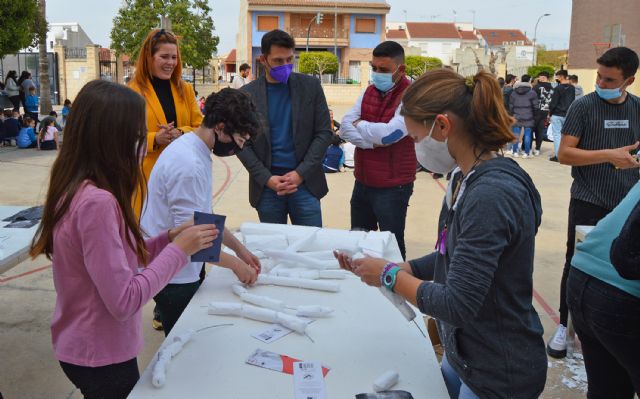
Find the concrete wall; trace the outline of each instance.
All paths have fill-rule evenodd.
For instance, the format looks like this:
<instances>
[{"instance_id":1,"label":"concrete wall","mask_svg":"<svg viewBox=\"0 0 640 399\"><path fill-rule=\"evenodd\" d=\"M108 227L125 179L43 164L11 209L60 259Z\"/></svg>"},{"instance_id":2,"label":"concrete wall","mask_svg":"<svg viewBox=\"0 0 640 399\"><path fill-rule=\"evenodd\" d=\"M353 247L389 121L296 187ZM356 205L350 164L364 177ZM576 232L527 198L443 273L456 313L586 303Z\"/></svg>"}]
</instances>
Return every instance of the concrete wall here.
<instances>
[{"instance_id":1,"label":"concrete wall","mask_svg":"<svg viewBox=\"0 0 640 399\"><path fill-rule=\"evenodd\" d=\"M350 44L350 48L366 48L371 49L378 45L381 41L381 35L384 34L384 28L382 15L352 14L350 18L350 30L349 34ZM374 18L376 21L376 29L374 33L355 33L355 21L356 17L363 18Z\"/></svg>"},{"instance_id":2,"label":"concrete wall","mask_svg":"<svg viewBox=\"0 0 640 399\"><path fill-rule=\"evenodd\" d=\"M58 57L59 73L60 80L59 85L59 90L61 103L66 99L73 100L82 87L89 81L100 78L99 57L99 52L100 46L92 44L86 46L86 58L82 59L66 59L64 53L64 47L58 45L53 48Z\"/></svg>"}]
</instances>

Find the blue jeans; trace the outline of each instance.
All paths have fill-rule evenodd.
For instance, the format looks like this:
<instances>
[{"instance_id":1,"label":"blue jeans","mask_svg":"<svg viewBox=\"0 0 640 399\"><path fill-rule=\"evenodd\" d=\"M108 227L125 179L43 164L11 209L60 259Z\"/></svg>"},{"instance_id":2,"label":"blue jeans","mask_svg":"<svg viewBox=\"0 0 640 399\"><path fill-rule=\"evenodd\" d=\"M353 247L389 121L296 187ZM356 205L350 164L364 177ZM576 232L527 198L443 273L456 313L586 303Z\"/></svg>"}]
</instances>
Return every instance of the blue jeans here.
<instances>
[{"instance_id":1,"label":"blue jeans","mask_svg":"<svg viewBox=\"0 0 640 399\"><path fill-rule=\"evenodd\" d=\"M368 187L357 181L356 180L354 187L351 200L351 228L369 231L374 231L379 229L382 231L389 231L395 235L403 260L406 256L406 251L404 237L404 233L407 210L410 198L413 192L413 182L404 185L386 188L380 188Z\"/></svg>"},{"instance_id":2,"label":"blue jeans","mask_svg":"<svg viewBox=\"0 0 640 399\"><path fill-rule=\"evenodd\" d=\"M559 147L562 135L562 128L565 121L567 117L552 115L550 119L550 124L551 122L554 144L554 149L556 157L557 157Z\"/></svg>"},{"instance_id":3,"label":"blue jeans","mask_svg":"<svg viewBox=\"0 0 640 399\"><path fill-rule=\"evenodd\" d=\"M461 380L455 371L450 365L445 355L442 360L441 369L447 390L451 399L478 399L479 397L473 393L469 387Z\"/></svg>"},{"instance_id":4,"label":"blue jeans","mask_svg":"<svg viewBox=\"0 0 640 399\"><path fill-rule=\"evenodd\" d=\"M640 394L640 318L640 299L581 271L572 266L567 283L567 300L576 332L581 341L588 382L588 399L609 398L630 399L634 397L634 392Z\"/></svg>"},{"instance_id":5,"label":"blue jeans","mask_svg":"<svg viewBox=\"0 0 640 399\"><path fill-rule=\"evenodd\" d=\"M301 184L296 192L285 196L278 196L276 192L266 187L265 187L258 205L257 209L260 221L264 223L287 224L287 217L289 217L292 224L308 226L322 227L322 218L320 200L311 194L303 183Z\"/></svg>"},{"instance_id":6,"label":"blue jeans","mask_svg":"<svg viewBox=\"0 0 640 399\"><path fill-rule=\"evenodd\" d=\"M521 129L524 129L524 148L525 154L530 155L531 150L532 138L532 128L528 127L523 127L513 126L512 131L516 138L516 142L512 144L512 149L516 154L519 150L519 137L521 133Z\"/></svg>"}]
</instances>

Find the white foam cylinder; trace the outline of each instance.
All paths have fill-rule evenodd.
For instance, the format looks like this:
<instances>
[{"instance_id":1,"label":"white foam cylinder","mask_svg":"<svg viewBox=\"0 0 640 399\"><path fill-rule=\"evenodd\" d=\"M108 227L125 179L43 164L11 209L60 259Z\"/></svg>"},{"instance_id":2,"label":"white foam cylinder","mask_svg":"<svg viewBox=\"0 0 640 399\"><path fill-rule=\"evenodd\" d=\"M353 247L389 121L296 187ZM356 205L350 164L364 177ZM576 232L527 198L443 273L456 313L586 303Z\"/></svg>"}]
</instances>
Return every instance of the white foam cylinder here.
<instances>
[{"instance_id":1,"label":"white foam cylinder","mask_svg":"<svg viewBox=\"0 0 640 399\"><path fill-rule=\"evenodd\" d=\"M283 311L285 308L285 303L282 301L263 296L252 294L247 292L240 295L240 298L245 302L261 307L277 311Z\"/></svg>"},{"instance_id":2,"label":"white foam cylinder","mask_svg":"<svg viewBox=\"0 0 640 399\"><path fill-rule=\"evenodd\" d=\"M404 298L396 294L389 290L385 287L379 287L380 292L400 311L407 321L413 320L417 316L413 310L407 303Z\"/></svg>"},{"instance_id":3,"label":"white foam cylinder","mask_svg":"<svg viewBox=\"0 0 640 399\"><path fill-rule=\"evenodd\" d=\"M378 377L374 380L373 384L373 388L375 392L379 392L388 390L396 384L399 379L399 373L393 370L389 370Z\"/></svg>"},{"instance_id":4,"label":"white foam cylinder","mask_svg":"<svg viewBox=\"0 0 640 399\"><path fill-rule=\"evenodd\" d=\"M231 315L240 316L242 311L242 304L238 303L224 302L210 302L208 306L208 314L213 315Z\"/></svg>"},{"instance_id":5,"label":"white foam cylinder","mask_svg":"<svg viewBox=\"0 0 640 399\"><path fill-rule=\"evenodd\" d=\"M242 310L241 315L246 318L271 323L277 323L277 316L275 311L250 305L242 305Z\"/></svg>"},{"instance_id":6,"label":"white foam cylinder","mask_svg":"<svg viewBox=\"0 0 640 399\"><path fill-rule=\"evenodd\" d=\"M274 285L308 289L333 292L340 292L340 286L336 283L328 282L324 281L308 280L282 277L260 274L257 280L257 284L268 285Z\"/></svg>"},{"instance_id":7,"label":"white foam cylinder","mask_svg":"<svg viewBox=\"0 0 640 399\"><path fill-rule=\"evenodd\" d=\"M345 272L341 270L319 270L318 273L320 279L346 279L346 275L347 276Z\"/></svg>"},{"instance_id":8,"label":"white foam cylinder","mask_svg":"<svg viewBox=\"0 0 640 399\"><path fill-rule=\"evenodd\" d=\"M298 318L287 314L286 313L278 312L276 316L277 316L277 323L282 325L288 328L301 334L305 334L306 329L308 322L304 320Z\"/></svg>"},{"instance_id":9,"label":"white foam cylinder","mask_svg":"<svg viewBox=\"0 0 640 399\"><path fill-rule=\"evenodd\" d=\"M316 305L304 305L296 307L296 316L305 317L326 317L330 316L333 311L333 309L329 307Z\"/></svg>"},{"instance_id":10,"label":"white foam cylinder","mask_svg":"<svg viewBox=\"0 0 640 399\"><path fill-rule=\"evenodd\" d=\"M232 288L233 293L238 296L248 292L246 288L243 286L239 284L233 284L231 288Z\"/></svg>"}]
</instances>

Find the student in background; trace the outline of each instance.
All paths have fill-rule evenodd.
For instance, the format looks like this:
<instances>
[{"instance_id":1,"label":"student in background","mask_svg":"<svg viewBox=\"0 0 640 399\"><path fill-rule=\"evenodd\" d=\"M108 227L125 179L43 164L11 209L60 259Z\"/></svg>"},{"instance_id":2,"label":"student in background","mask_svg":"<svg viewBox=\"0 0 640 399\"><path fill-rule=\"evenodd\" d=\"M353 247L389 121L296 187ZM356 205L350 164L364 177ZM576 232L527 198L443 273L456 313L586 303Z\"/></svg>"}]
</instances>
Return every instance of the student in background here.
<instances>
[{"instance_id":1,"label":"student in background","mask_svg":"<svg viewBox=\"0 0 640 399\"><path fill-rule=\"evenodd\" d=\"M584 91L581 85L578 84L579 79L577 75L571 75L570 74L569 79L572 85L574 86L575 90L575 98L576 100L584 96Z\"/></svg>"},{"instance_id":2,"label":"student in background","mask_svg":"<svg viewBox=\"0 0 640 399\"><path fill-rule=\"evenodd\" d=\"M29 117L24 117L21 129L16 140L17 147L22 149L31 148L37 148L38 141L35 132L35 121Z\"/></svg>"},{"instance_id":3,"label":"student in background","mask_svg":"<svg viewBox=\"0 0 640 399\"><path fill-rule=\"evenodd\" d=\"M65 99L64 104L62 110L62 126L63 128L66 124L66 121L67 119L72 106L72 104L70 100L69 99Z\"/></svg>"},{"instance_id":4,"label":"student in background","mask_svg":"<svg viewBox=\"0 0 640 399\"><path fill-rule=\"evenodd\" d=\"M38 123L39 121L39 98L36 94L36 87L32 86L28 88L28 93L25 98L25 114L29 116Z\"/></svg>"},{"instance_id":5,"label":"student in background","mask_svg":"<svg viewBox=\"0 0 640 399\"><path fill-rule=\"evenodd\" d=\"M40 132L37 139L37 145L40 150L56 150L59 146L59 142L58 129L56 128L53 120L49 120L48 125L42 125Z\"/></svg>"},{"instance_id":6,"label":"student in background","mask_svg":"<svg viewBox=\"0 0 640 399\"><path fill-rule=\"evenodd\" d=\"M5 116L4 125L4 134L2 138L3 142L9 142L17 137L21 127L21 124L19 120L19 113L10 109L6 109L8 110L4 110L4 118Z\"/></svg>"}]
</instances>

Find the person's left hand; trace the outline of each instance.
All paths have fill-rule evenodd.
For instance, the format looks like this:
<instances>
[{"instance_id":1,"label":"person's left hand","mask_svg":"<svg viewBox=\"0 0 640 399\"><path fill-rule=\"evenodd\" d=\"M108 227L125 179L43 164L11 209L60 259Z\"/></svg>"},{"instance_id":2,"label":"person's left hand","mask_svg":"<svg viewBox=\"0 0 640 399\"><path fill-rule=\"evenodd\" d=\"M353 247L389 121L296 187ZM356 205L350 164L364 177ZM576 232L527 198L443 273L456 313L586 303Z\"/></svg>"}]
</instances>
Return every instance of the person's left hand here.
<instances>
[{"instance_id":1,"label":"person's left hand","mask_svg":"<svg viewBox=\"0 0 640 399\"><path fill-rule=\"evenodd\" d=\"M243 246L240 250L236 252L236 255L243 261L255 270L256 274L260 274L261 270L261 264L259 259L245 247Z\"/></svg>"},{"instance_id":2,"label":"person's left hand","mask_svg":"<svg viewBox=\"0 0 640 399\"><path fill-rule=\"evenodd\" d=\"M168 233L170 242L173 242L173 239L177 236L184 230L189 227L194 225L194 221L192 217L191 219L181 224L180 226L170 229Z\"/></svg>"},{"instance_id":3,"label":"person's left hand","mask_svg":"<svg viewBox=\"0 0 640 399\"><path fill-rule=\"evenodd\" d=\"M175 140L183 134L183 132L177 128L173 127L169 132L169 133L171 136L171 141Z\"/></svg>"},{"instance_id":4,"label":"person's left hand","mask_svg":"<svg viewBox=\"0 0 640 399\"><path fill-rule=\"evenodd\" d=\"M381 258L365 257L366 258L357 259L352 261L352 269L353 273L360 277L361 281L371 286L380 287L381 283L380 278L385 266L389 263L387 260Z\"/></svg>"},{"instance_id":5,"label":"person's left hand","mask_svg":"<svg viewBox=\"0 0 640 399\"><path fill-rule=\"evenodd\" d=\"M294 170L282 176L283 182L278 185L278 189L277 191L278 195L285 195L290 194L297 191L298 187L302 184L303 178Z\"/></svg>"}]
</instances>

